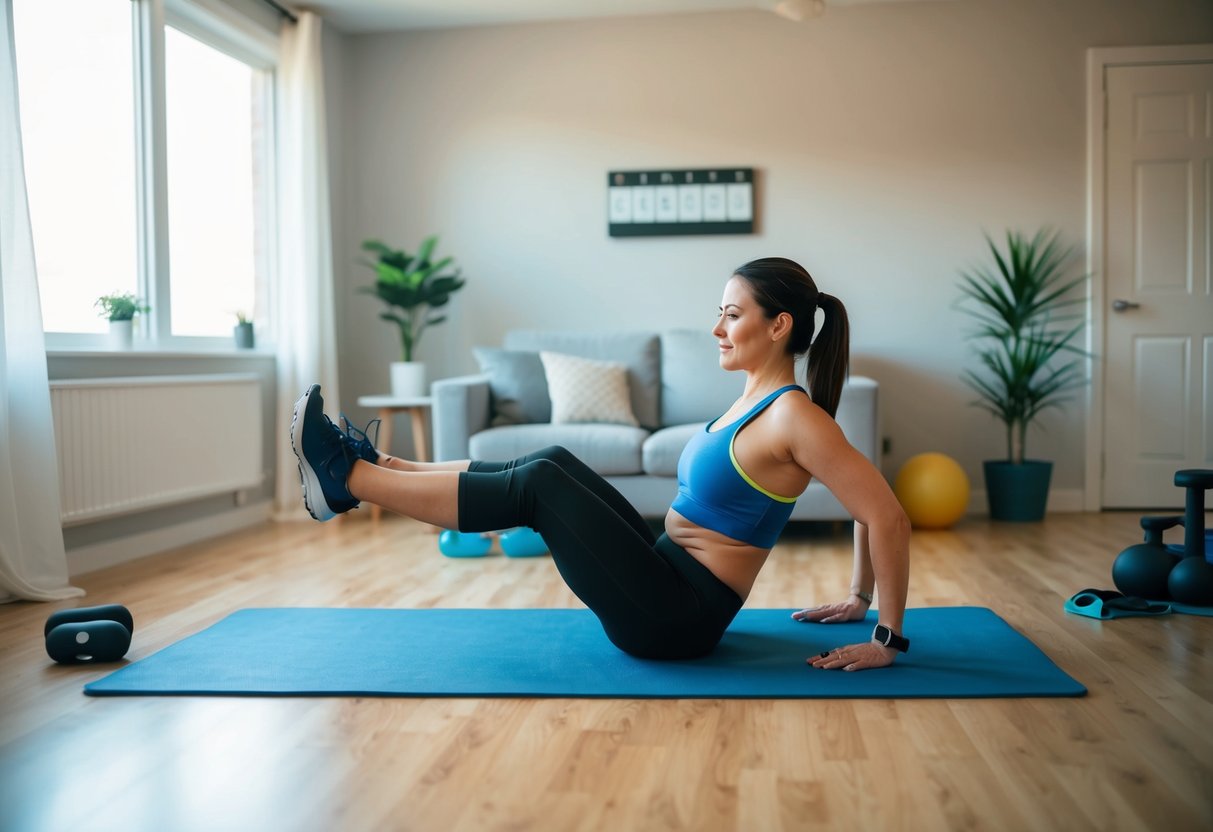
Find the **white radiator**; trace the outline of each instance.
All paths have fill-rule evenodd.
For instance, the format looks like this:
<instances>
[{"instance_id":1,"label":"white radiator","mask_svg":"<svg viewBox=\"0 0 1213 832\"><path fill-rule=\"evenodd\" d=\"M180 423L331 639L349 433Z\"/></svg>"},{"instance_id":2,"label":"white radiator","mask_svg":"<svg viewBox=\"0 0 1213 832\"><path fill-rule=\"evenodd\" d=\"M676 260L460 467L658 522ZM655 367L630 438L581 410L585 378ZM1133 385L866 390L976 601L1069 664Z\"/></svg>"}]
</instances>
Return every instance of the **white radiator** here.
<instances>
[{"instance_id":1,"label":"white radiator","mask_svg":"<svg viewBox=\"0 0 1213 832\"><path fill-rule=\"evenodd\" d=\"M164 376L52 381L50 385L60 480L62 522L67 525L258 486L262 483L262 433L260 381L256 374L226 374L218 375Z\"/></svg>"}]
</instances>

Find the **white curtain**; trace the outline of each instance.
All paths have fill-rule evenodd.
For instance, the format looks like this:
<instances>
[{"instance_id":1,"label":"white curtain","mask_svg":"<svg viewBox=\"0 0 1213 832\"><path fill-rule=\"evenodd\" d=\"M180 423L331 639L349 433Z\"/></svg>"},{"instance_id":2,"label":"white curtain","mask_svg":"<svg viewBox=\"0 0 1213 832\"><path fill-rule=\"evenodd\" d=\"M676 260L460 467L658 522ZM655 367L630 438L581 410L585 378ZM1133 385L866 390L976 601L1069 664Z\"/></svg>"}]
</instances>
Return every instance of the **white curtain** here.
<instances>
[{"instance_id":1,"label":"white curtain","mask_svg":"<svg viewBox=\"0 0 1213 832\"><path fill-rule=\"evenodd\" d=\"M297 23L284 22L278 71L279 87L279 239L277 276L274 294L279 417L276 489L276 512L279 519L298 517L304 512L296 460L290 448L289 427L292 404L310 384L319 382L330 416L338 412L337 364L322 44L322 21L315 13L300 11Z\"/></svg>"},{"instance_id":2,"label":"white curtain","mask_svg":"<svg viewBox=\"0 0 1213 832\"><path fill-rule=\"evenodd\" d=\"M45 345L24 176L11 0L5 0L0 23L0 603L17 599L47 601L83 595L82 591L69 585L61 523L58 472L46 361Z\"/></svg>"}]
</instances>

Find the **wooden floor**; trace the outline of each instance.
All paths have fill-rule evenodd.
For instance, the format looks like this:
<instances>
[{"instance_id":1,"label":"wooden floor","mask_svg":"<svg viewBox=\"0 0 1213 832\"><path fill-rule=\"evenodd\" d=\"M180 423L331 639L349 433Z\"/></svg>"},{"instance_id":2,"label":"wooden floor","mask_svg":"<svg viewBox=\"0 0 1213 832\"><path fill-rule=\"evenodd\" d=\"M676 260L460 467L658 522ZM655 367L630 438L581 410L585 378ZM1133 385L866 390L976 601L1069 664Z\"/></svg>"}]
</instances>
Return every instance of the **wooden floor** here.
<instances>
[{"instance_id":1,"label":"wooden floor","mask_svg":"<svg viewBox=\"0 0 1213 832\"><path fill-rule=\"evenodd\" d=\"M273 525L78 578L90 595L80 603L0 605L0 830L487 830L802 829L1213 830L1213 619L1178 615L1103 623L1062 613L1062 600L1084 586L1109 587L1113 554L1139 536L1135 516L1055 515L1044 524L1014 525L968 520L951 532L915 533L909 604L991 606L1091 690L1081 699L740 701L439 699L88 698L80 689L112 668L55 666L42 650L42 623L54 608L120 601L132 609L137 627L129 659L138 660L244 606L433 607L577 607L548 560L450 560L437 554L434 534L404 519ZM789 530L756 586L748 606L791 608L834 599L849 585L849 536L839 528Z\"/></svg>"}]
</instances>

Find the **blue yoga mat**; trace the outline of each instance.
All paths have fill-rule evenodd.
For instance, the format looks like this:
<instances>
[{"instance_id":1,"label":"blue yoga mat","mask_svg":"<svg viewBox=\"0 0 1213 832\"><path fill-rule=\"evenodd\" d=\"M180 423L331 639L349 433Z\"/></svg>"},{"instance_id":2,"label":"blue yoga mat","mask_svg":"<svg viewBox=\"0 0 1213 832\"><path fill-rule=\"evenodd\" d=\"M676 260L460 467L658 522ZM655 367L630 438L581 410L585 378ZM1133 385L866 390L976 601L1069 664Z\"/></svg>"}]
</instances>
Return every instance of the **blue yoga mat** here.
<instances>
[{"instance_id":1,"label":"blue yoga mat","mask_svg":"<svg viewBox=\"0 0 1213 832\"><path fill-rule=\"evenodd\" d=\"M975 607L908 609L904 625L913 647L890 668L860 672L823 671L805 665L806 657L840 645L868 640L875 620L828 625L799 623L790 618L791 610L742 609L716 650L706 658L682 661L655 661L633 658L613 647L588 609L251 609L238 611L205 630L84 687L89 695L245 695L680 698L934 698L1082 696L1087 690L1050 661L1036 646L988 609Z\"/></svg>"}]
</instances>

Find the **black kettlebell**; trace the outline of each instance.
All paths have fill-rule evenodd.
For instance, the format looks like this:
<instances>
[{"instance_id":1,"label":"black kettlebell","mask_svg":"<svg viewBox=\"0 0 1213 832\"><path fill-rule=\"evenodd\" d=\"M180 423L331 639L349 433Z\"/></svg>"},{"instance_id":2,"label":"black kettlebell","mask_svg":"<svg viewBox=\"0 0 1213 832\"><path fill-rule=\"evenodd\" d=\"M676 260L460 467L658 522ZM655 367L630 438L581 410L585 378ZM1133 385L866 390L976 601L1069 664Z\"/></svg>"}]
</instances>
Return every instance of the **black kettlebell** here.
<instances>
[{"instance_id":1,"label":"black kettlebell","mask_svg":"<svg viewBox=\"0 0 1213 832\"><path fill-rule=\"evenodd\" d=\"M1112 577L1117 589L1125 595L1154 600L1168 600L1170 596L1168 585L1169 576L1178 559L1175 555L1168 551L1163 542L1163 531L1179 524L1182 518L1169 516L1142 516L1140 523L1145 532L1145 542L1128 547L1116 558L1112 568Z\"/></svg>"},{"instance_id":2,"label":"black kettlebell","mask_svg":"<svg viewBox=\"0 0 1213 832\"><path fill-rule=\"evenodd\" d=\"M129 649L133 632L133 618L128 609L118 604L96 606L56 611L48 618L44 630L47 653L54 661L65 664L112 662L121 659Z\"/></svg>"}]
</instances>

